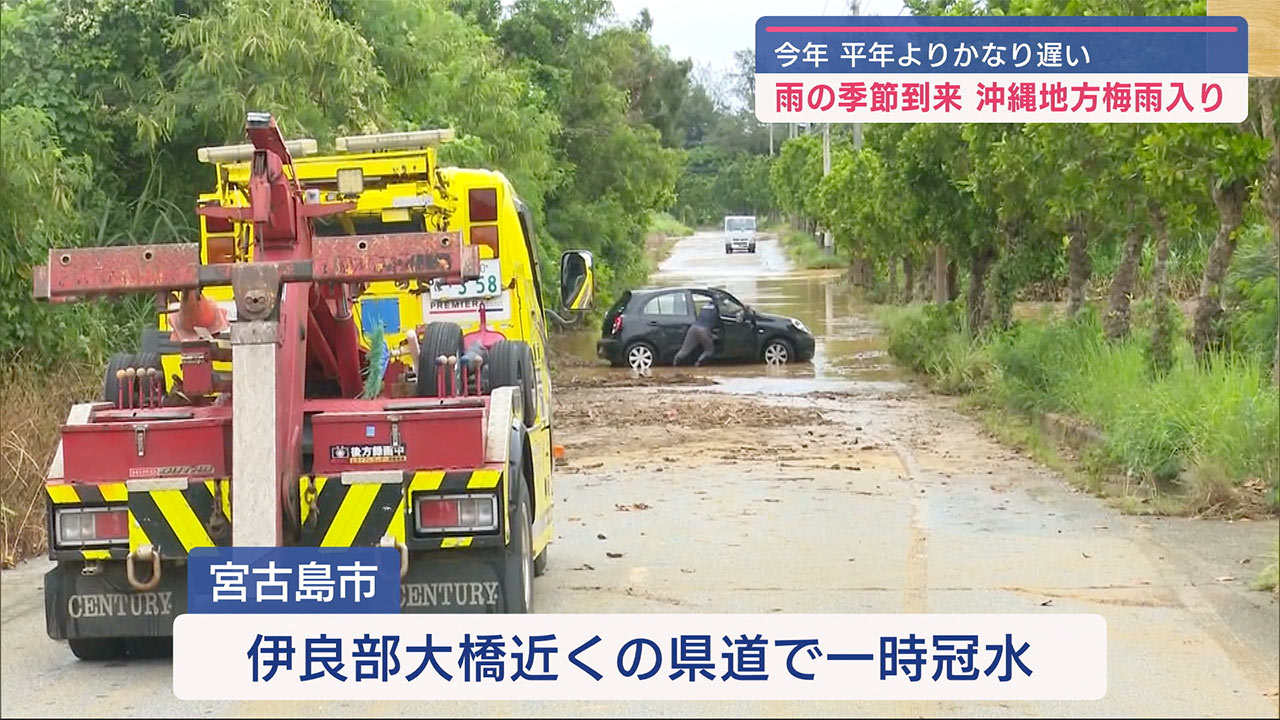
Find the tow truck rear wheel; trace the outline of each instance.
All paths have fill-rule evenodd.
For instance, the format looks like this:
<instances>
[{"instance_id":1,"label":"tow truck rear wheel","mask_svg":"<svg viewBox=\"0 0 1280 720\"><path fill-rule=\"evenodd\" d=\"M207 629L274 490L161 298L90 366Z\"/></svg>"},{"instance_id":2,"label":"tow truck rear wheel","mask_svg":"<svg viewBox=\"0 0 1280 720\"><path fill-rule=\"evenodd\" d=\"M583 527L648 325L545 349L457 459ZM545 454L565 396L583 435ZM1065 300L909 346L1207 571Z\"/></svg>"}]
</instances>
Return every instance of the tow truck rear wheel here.
<instances>
[{"instance_id":1,"label":"tow truck rear wheel","mask_svg":"<svg viewBox=\"0 0 1280 720\"><path fill-rule=\"evenodd\" d=\"M419 397L439 397L446 394L450 387L447 380L444 388L439 387L439 375L436 364L436 359L441 356L462 356L464 351L462 330L458 325L448 322L431 322L427 326L420 344L416 385L416 392Z\"/></svg>"},{"instance_id":2,"label":"tow truck rear wheel","mask_svg":"<svg viewBox=\"0 0 1280 720\"><path fill-rule=\"evenodd\" d=\"M123 638L69 638L68 643L71 651L78 659L86 661L103 661L123 658L127 652L127 644Z\"/></svg>"},{"instance_id":3,"label":"tow truck rear wheel","mask_svg":"<svg viewBox=\"0 0 1280 720\"><path fill-rule=\"evenodd\" d=\"M533 612L533 579L535 575L532 547L531 515L527 489L523 482L517 481L516 485L518 489L511 517L510 539L505 549L502 588L507 613L521 614Z\"/></svg>"},{"instance_id":4,"label":"tow truck rear wheel","mask_svg":"<svg viewBox=\"0 0 1280 720\"><path fill-rule=\"evenodd\" d=\"M490 348L488 360L490 388L514 386L519 388L523 414L522 419L525 427L532 427L536 418L536 410L533 393L534 369L532 353L528 344L523 341L499 341Z\"/></svg>"},{"instance_id":5,"label":"tow truck rear wheel","mask_svg":"<svg viewBox=\"0 0 1280 720\"><path fill-rule=\"evenodd\" d=\"M158 659L172 657L173 649L173 637L138 637L127 639L126 644L129 656L134 659Z\"/></svg>"}]
</instances>

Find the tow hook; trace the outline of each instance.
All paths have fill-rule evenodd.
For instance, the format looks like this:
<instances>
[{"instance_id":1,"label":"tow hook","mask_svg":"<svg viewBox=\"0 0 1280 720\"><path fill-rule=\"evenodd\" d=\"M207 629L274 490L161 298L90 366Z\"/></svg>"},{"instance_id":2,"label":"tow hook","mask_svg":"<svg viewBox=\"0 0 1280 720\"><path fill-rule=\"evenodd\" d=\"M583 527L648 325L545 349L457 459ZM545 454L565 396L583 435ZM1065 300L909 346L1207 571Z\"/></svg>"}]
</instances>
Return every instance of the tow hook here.
<instances>
[{"instance_id":1,"label":"tow hook","mask_svg":"<svg viewBox=\"0 0 1280 720\"><path fill-rule=\"evenodd\" d=\"M384 535L378 544L382 547L393 547L399 552L400 562L400 579L406 578L409 565L409 556L406 544L389 535Z\"/></svg>"},{"instance_id":2,"label":"tow hook","mask_svg":"<svg viewBox=\"0 0 1280 720\"><path fill-rule=\"evenodd\" d=\"M161 564L159 554L154 551L151 545L142 545L135 551L129 553L126 558L126 575L129 583L136 591L150 591L159 584L161 577ZM145 562L150 561L151 565L151 571L149 579L145 581L138 581L135 569L135 559Z\"/></svg>"}]
</instances>

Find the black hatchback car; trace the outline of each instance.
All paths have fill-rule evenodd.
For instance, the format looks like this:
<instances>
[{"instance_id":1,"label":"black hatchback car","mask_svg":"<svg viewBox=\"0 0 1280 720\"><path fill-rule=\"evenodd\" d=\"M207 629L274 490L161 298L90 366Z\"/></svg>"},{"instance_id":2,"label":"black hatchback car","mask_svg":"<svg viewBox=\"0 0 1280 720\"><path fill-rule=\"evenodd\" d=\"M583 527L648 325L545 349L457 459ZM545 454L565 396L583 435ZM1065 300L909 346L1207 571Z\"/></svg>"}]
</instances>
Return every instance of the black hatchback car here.
<instances>
[{"instance_id":1,"label":"black hatchback car","mask_svg":"<svg viewBox=\"0 0 1280 720\"><path fill-rule=\"evenodd\" d=\"M655 364L671 364L680 348L687 330L706 303L715 303L719 312L719 321L713 330L715 355L712 361L727 362L764 362L771 363L806 362L812 358L815 346L814 337L801 321L791 318L760 313L749 307L724 290L713 288L678 287L625 291L604 317L602 335L597 344L597 354L615 366L628 366L642 371Z\"/></svg>"}]
</instances>

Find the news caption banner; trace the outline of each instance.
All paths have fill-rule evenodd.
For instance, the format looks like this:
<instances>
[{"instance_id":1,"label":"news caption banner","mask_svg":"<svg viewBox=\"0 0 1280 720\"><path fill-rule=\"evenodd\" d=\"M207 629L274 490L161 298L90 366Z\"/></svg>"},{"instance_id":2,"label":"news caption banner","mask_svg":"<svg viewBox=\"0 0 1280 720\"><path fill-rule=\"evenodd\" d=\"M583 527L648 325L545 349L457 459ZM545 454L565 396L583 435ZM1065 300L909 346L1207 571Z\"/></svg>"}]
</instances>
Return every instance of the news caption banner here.
<instances>
[{"instance_id":1,"label":"news caption banner","mask_svg":"<svg viewBox=\"0 0 1280 720\"><path fill-rule=\"evenodd\" d=\"M1197 122L1239 123L1248 115L1248 25L1239 17L762 17L756 25L756 114L759 121L772 123L929 122L1009 123L1014 122Z\"/></svg>"},{"instance_id":2,"label":"news caption banner","mask_svg":"<svg viewBox=\"0 0 1280 720\"><path fill-rule=\"evenodd\" d=\"M1106 623L1100 615L1046 613L1021 615L681 614L588 615L400 614L399 559L393 548L204 548L192 551L188 576L191 612L179 616L174 623L174 695L185 700L443 699L924 700L1092 700L1105 695L1107 678ZM209 667L219 668L218 683L209 683Z\"/></svg>"}]
</instances>

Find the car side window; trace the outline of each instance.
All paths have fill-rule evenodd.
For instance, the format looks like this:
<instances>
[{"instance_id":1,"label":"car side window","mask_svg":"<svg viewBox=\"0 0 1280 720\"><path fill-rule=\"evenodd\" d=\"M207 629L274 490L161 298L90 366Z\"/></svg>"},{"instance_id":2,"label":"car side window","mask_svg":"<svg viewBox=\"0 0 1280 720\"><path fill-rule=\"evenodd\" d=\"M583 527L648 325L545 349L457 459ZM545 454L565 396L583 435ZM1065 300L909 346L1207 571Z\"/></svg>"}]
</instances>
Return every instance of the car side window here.
<instances>
[{"instance_id":1,"label":"car side window","mask_svg":"<svg viewBox=\"0 0 1280 720\"><path fill-rule=\"evenodd\" d=\"M732 317L741 317L745 312L745 307L733 298L727 295L718 295L717 298L720 311L723 316Z\"/></svg>"},{"instance_id":2,"label":"car side window","mask_svg":"<svg viewBox=\"0 0 1280 720\"><path fill-rule=\"evenodd\" d=\"M656 295L643 305L642 314L647 315L676 316L688 316L689 310L686 295L682 292L673 292Z\"/></svg>"},{"instance_id":3,"label":"car side window","mask_svg":"<svg viewBox=\"0 0 1280 720\"><path fill-rule=\"evenodd\" d=\"M693 314L696 316L700 315L705 306L715 302L712 296L709 294L698 292L692 293L693 299ZM717 305L717 312L719 309Z\"/></svg>"}]
</instances>

